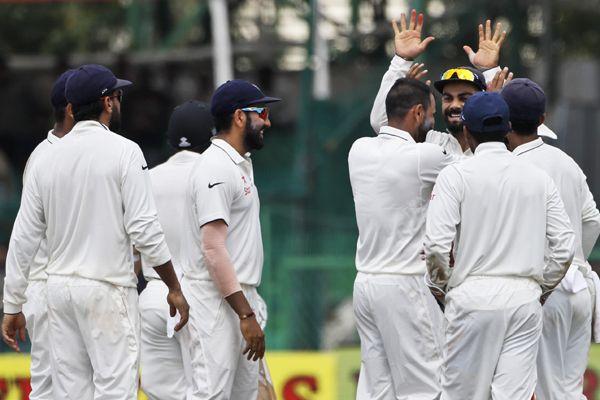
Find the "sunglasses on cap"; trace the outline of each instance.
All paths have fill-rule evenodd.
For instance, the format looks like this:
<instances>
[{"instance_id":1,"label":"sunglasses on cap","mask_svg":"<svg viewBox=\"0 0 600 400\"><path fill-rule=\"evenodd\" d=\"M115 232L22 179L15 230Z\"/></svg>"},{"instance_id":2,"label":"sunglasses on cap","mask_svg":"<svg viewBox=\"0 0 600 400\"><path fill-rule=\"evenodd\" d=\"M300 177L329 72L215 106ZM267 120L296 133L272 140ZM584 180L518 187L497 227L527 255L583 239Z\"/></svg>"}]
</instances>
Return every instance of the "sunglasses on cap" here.
<instances>
[{"instance_id":1,"label":"sunglasses on cap","mask_svg":"<svg viewBox=\"0 0 600 400\"><path fill-rule=\"evenodd\" d=\"M264 119L262 120L267 120L269 115L269 108L267 107L248 107L240 109L245 112L254 112L258 113L259 118Z\"/></svg>"},{"instance_id":2,"label":"sunglasses on cap","mask_svg":"<svg viewBox=\"0 0 600 400\"><path fill-rule=\"evenodd\" d=\"M441 79L442 81L454 79L462 80L472 82L478 85L482 84L481 78L470 70L465 68L453 68L445 71L442 75Z\"/></svg>"}]
</instances>

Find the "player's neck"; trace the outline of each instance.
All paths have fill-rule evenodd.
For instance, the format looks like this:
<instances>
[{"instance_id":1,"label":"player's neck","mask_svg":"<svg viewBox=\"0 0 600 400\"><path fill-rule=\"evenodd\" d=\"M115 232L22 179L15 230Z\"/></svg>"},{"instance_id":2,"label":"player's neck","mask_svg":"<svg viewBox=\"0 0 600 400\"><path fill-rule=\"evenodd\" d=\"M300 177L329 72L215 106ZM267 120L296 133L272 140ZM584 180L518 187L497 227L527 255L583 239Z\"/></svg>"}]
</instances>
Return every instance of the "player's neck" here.
<instances>
[{"instance_id":1,"label":"player's neck","mask_svg":"<svg viewBox=\"0 0 600 400\"><path fill-rule=\"evenodd\" d=\"M221 132L214 136L215 139L220 139L225 141L231 146L241 155L245 155L248 151L245 146L244 139L243 141L243 136L239 135L235 135L230 132Z\"/></svg>"},{"instance_id":2,"label":"player's neck","mask_svg":"<svg viewBox=\"0 0 600 400\"><path fill-rule=\"evenodd\" d=\"M537 134L532 134L526 135L518 134L514 132L510 132L507 136L509 150L512 151L521 145L534 141L538 138Z\"/></svg>"},{"instance_id":3,"label":"player's neck","mask_svg":"<svg viewBox=\"0 0 600 400\"><path fill-rule=\"evenodd\" d=\"M457 133L451 132L452 136L457 140L460 145L463 152L464 152L468 149L470 149L469 143L467 139L466 135L464 131L461 131Z\"/></svg>"},{"instance_id":4,"label":"player's neck","mask_svg":"<svg viewBox=\"0 0 600 400\"><path fill-rule=\"evenodd\" d=\"M66 130L64 125L61 123L56 123L53 128L52 134L57 137L60 138L64 137L68 132L68 130Z\"/></svg>"}]
</instances>

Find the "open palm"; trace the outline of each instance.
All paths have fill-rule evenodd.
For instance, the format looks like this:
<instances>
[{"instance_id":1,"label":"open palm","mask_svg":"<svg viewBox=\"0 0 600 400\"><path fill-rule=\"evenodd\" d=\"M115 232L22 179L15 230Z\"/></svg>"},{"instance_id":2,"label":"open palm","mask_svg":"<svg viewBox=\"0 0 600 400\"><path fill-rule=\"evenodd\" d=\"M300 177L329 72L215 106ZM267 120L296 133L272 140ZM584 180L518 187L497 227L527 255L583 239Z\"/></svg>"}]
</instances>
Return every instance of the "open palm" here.
<instances>
[{"instance_id":1,"label":"open palm","mask_svg":"<svg viewBox=\"0 0 600 400\"><path fill-rule=\"evenodd\" d=\"M392 26L395 33L394 42L396 55L405 59L411 60L423 53L430 42L435 38L431 36L421 40L422 29L423 25L423 14L419 14L417 15L416 10L412 10L410 20L408 26L407 26L405 14L402 14L400 21L401 27L399 28L396 21L392 21Z\"/></svg>"},{"instance_id":2,"label":"open palm","mask_svg":"<svg viewBox=\"0 0 600 400\"><path fill-rule=\"evenodd\" d=\"M492 36L491 20L487 20L485 28L481 23L479 26L479 41L477 53L475 52L468 46L464 46L463 48L467 54L472 65L480 69L486 69L498 66L501 47L506 37L506 31L502 31L502 23L497 23L495 31Z\"/></svg>"}]
</instances>

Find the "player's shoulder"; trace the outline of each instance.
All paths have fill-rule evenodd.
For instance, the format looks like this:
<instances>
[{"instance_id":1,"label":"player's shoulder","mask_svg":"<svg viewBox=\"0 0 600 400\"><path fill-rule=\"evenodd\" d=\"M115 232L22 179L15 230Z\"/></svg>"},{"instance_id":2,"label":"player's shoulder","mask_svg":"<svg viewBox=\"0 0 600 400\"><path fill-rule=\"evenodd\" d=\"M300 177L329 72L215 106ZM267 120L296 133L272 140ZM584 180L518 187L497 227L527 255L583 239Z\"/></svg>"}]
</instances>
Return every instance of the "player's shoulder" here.
<instances>
[{"instance_id":1,"label":"player's shoulder","mask_svg":"<svg viewBox=\"0 0 600 400\"><path fill-rule=\"evenodd\" d=\"M450 133L433 130L431 130L427 132L426 138L426 142L434 144L438 144L445 143L448 139L449 134Z\"/></svg>"}]
</instances>

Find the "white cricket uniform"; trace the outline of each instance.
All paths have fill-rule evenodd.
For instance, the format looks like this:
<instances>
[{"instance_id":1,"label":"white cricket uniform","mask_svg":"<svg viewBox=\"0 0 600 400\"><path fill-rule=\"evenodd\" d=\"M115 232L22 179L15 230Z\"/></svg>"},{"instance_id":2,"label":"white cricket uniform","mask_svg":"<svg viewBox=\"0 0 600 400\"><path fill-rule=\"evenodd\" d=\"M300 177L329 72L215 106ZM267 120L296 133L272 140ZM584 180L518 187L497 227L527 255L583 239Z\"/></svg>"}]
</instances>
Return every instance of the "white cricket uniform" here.
<instances>
[{"instance_id":1,"label":"white cricket uniform","mask_svg":"<svg viewBox=\"0 0 600 400\"><path fill-rule=\"evenodd\" d=\"M30 375L31 391L29 396L31 400L52 400L52 386L50 348L48 332L48 320L46 286L47 277L46 270L48 259L46 239L44 235L39 248L31 264L29 274L29 282L25 295L27 300L22 309L27 323L26 327L31 341L31 360ZM29 169L40 155L49 150L53 144L61 139L54 135L53 130L49 130L46 139L39 143L31 154L27 162L23 176L23 183L25 183Z\"/></svg>"},{"instance_id":2,"label":"white cricket uniform","mask_svg":"<svg viewBox=\"0 0 600 400\"><path fill-rule=\"evenodd\" d=\"M375 132L379 132L380 128L388 125L385 103L386 98L391 88L397 80L406 76L413 62L395 55L392 60L388 70L384 75L378 92L374 102L370 117L371 126ZM443 147L448 153L469 156L473 156L470 148L463 151L461 146L457 139L450 133L431 130L427 133L426 142L436 144ZM486 81L491 81L500 68L496 67L483 72Z\"/></svg>"},{"instance_id":3,"label":"white cricket uniform","mask_svg":"<svg viewBox=\"0 0 600 400\"><path fill-rule=\"evenodd\" d=\"M184 272L183 287L190 306L189 332L193 379L193 399L232 399L247 400L256 398L258 389L258 363L246 359L242 352L245 346L245 341L239 329L239 318L220 293L211 278L201 250L201 228L204 224L221 219L228 225L226 246L242 289L253 310L257 309L258 296L256 288L260 283L263 263L263 250L259 217L260 206L257 188L254 184L253 168L249 154L242 156L224 140L213 139L212 144L194 164L188 187L188 225L190 233L182 246L181 265Z\"/></svg>"},{"instance_id":4,"label":"white cricket uniform","mask_svg":"<svg viewBox=\"0 0 600 400\"><path fill-rule=\"evenodd\" d=\"M191 389L191 377L189 353L183 342L183 337L187 332L187 328L174 333L168 329L169 313L170 308L166 300L168 288L153 269L146 266L146 262L142 256L142 267L144 276L148 283L144 291L140 294L139 305L141 316L141 388L151 400L184 400ZM166 242L173 256L172 262L179 279L182 275L179 258L184 223L187 186L192 165L201 155L197 153L184 150L176 153L165 162L150 170L150 177L160 223L164 231Z\"/></svg>"},{"instance_id":5,"label":"white cricket uniform","mask_svg":"<svg viewBox=\"0 0 600 400\"><path fill-rule=\"evenodd\" d=\"M448 154L438 146L428 143L416 143L408 132L384 125L377 136L360 138L353 144L348 157L349 169L359 233L356 257L357 276L355 281L353 298L355 317L361 341L361 372L357 399L432 399L439 394L443 338L443 314L422 279L426 266L421 255L425 229L425 218L432 188L439 172L458 158Z\"/></svg>"},{"instance_id":6,"label":"white cricket uniform","mask_svg":"<svg viewBox=\"0 0 600 400\"><path fill-rule=\"evenodd\" d=\"M530 162L548 173L557 186L576 236L575 251L573 262L566 276L548 299L543 308L543 326L538 355L538 383L535 394L539 400L575 400L583 399L583 378L587 365L591 337L592 315L592 298L585 278L592 272L587 260L600 232L600 215L586 181L586 177L574 160L558 148L546 144L540 138L519 146L512 152L517 156Z\"/></svg>"},{"instance_id":7,"label":"white cricket uniform","mask_svg":"<svg viewBox=\"0 0 600 400\"><path fill-rule=\"evenodd\" d=\"M69 134L53 145L52 150L39 157L29 170L9 247L4 305L6 312L18 312L25 301L24 294L30 267L45 232L48 246L47 287L54 398L83 400L92 399L137 399L140 329L135 276L131 259L131 244L135 241L137 249L145 256L149 266L162 265L171 259L157 216L145 160L138 145L112 132L98 121L83 121L77 123Z\"/></svg>"},{"instance_id":8,"label":"white cricket uniform","mask_svg":"<svg viewBox=\"0 0 600 400\"><path fill-rule=\"evenodd\" d=\"M445 314L447 323L441 400L486 400L491 399L530 400L536 384L536 361L538 342L542 327L542 313L539 296L559 283L572 259L576 240L556 186L546 173L508 151L502 142L480 143L473 156L447 168L439 176L433 191L427 217L425 248L428 271L426 277L432 286L447 290ZM454 268L448 267L453 240L455 261ZM549 249L546 265L544 257L547 240Z\"/></svg>"}]
</instances>

